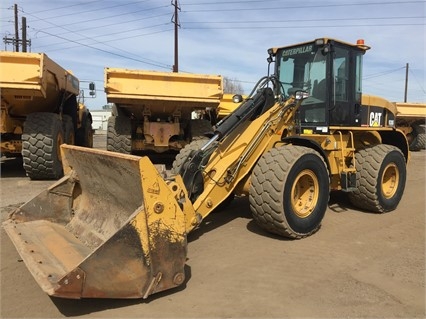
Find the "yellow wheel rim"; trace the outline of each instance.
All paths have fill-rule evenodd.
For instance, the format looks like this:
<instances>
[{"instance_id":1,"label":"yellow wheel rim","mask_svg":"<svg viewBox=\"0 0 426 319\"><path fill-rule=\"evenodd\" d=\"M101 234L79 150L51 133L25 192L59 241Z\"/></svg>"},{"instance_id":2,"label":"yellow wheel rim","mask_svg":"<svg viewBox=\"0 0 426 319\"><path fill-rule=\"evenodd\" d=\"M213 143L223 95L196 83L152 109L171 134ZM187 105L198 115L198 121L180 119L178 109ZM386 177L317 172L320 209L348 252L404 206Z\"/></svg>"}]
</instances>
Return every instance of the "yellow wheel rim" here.
<instances>
[{"instance_id":1,"label":"yellow wheel rim","mask_svg":"<svg viewBox=\"0 0 426 319\"><path fill-rule=\"evenodd\" d=\"M397 167L394 163L389 163L385 168L383 172L381 183L381 187L383 196L388 199L392 198L395 194L397 191L398 186L400 177L398 168Z\"/></svg>"},{"instance_id":2,"label":"yellow wheel rim","mask_svg":"<svg viewBox=\"0 0 426 319\"><path fill-rule=\"evenodd\" d=\"M317 176L315 175L313 171L307 169L300 172L297 176L291 190L291 202L293 210L298 217L302 218L306 218L312 213L316 206L318 201L319 195L319 184Z\"/></svg>"}]
</instances>

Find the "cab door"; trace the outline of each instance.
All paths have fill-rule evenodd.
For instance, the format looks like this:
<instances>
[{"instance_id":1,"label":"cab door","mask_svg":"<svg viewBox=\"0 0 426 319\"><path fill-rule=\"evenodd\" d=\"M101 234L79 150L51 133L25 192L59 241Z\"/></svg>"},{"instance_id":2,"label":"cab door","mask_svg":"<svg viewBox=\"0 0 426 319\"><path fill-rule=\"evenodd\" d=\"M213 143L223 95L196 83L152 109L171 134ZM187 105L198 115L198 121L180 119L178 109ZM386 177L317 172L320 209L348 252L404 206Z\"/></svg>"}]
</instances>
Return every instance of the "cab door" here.
<instances>
[{"instance_id":1,"label":"cab door","mask_svg":"<svg viewBox=\"0 0 426 319\"><path fill-rule=\"evenodd\" d=\"M329 116L329 125L338 126L361 126L360 115L361 93L361 74L362 52L353 49L352 47L336 44L333 49L332 53L331 69L329 82L330 84L330 96L328 108Z\"/></svg>"}]
</instances>

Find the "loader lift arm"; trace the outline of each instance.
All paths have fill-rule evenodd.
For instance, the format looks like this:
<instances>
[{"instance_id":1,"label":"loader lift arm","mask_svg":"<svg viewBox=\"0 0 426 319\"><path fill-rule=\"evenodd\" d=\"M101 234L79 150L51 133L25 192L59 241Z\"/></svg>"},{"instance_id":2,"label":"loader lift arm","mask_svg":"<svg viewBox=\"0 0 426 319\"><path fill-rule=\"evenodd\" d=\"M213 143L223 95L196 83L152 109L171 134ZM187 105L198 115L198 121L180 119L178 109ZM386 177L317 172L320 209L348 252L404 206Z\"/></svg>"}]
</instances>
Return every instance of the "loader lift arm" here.
<instances>
[{"instance_id":1,"label":"loader lift arm","mask_svg":"<svg viewBox=\"0 0 426 319\"><path fill-rule=\"evenodd\" d=\"M180 172L186 189L193 206L196 216L187 226L188 232L197 227L201 222L208 215L234 192L240 194L247 194L251 171L265 150L269 148L276 142L280 140L283 133L288 134L287 127L289 122L294 129L294 116L306 94L298 89L295 94L285 98L282 89L282 85L275 76L269 76L261 79L247 100L240 105L231 115L224 119L216 129L213 137L201 148L191 152L185 164L181 167ZM272 83L272 87L268 86Z\"/></svg>"},{"instance_id":2,"label":"loader lift arm","mask_svg":"<svg viewBox=\"0 0 426 319\"><path fill-rule=\"evenodd\" d=\"M179 173L182 177L190 199L193 203L203 192L204 188L203 169L207 163L211 155L218 146L231 132L236 130L247 121L255 119L263 114L275 104L275 97L278 80L275 76L266 76L259 80L253 91L249 96L235 111L218 123L213 136L200 150L195 150L190 154L186 163L181 168ZM269 82L273 84L273 88L268 86Z\"/></svg>"}]
</instances>

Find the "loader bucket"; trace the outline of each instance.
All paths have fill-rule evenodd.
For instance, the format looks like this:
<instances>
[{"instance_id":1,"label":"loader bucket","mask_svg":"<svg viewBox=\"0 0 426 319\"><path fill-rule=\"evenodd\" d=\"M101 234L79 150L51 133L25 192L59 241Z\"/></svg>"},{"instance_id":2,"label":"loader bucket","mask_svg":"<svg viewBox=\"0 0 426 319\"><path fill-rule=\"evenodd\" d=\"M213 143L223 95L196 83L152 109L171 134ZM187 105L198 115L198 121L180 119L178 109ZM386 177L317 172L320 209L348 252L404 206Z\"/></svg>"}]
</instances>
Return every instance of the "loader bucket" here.
<instances>
[{"instance_id":1,"label":"loader bucket","mask_svg":"<svg viewBox=\"0 0 426 319\"><path fill-rule=\"evenodd\" d=\"M185 280L184 270L187 246L184 215L177 200L183 201L182 189L175 185L171 188L147 157L140 157L66 145L61 146L64 169L66 176L12 213L9 219L2 224L30 271L43 290L49 295L66 298L145 298L154 293L178 286Z\"/></svg>"}]
</instances>

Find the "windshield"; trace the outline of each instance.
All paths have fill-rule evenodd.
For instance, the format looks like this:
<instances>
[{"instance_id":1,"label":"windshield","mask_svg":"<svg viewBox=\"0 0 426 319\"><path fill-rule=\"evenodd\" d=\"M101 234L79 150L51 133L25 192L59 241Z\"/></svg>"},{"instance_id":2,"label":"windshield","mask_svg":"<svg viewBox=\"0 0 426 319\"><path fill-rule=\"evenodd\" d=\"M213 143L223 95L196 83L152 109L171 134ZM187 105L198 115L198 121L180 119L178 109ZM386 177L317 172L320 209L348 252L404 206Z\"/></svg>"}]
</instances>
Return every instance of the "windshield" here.
<instances>
[{"instance_id":1,"label":"windshield","mask_svg":"<svg viewBox=\"0 0 426 319\"><path fill-rule=\"evenodd\" d=\"M282 84L282 93L286 96L292 95L298 90L306 91L310 96L302 102L303 108L300 119L302 123L324 123L326 114L325 110L327 93L326 85L326 56L319 47L311 43L289 48L284 48L278 51L276 60L278 76Z\"/></svg>"},{"instance_id":2,"label":"windshield","mask_svg":"<svg viewBox=\"0 0 426 319\"><path fill-rule=\"evenodd\" d=\"M312 44L308 44L295 47L282 49L278 54L277 58L279 78L283 85L284 90L284 94L288 95L292 94L295 90L302 90L307 91L309 95L323 101L325 100L324 94L325 90L320 88L325 87L326 69L326 58L318 48Z\"/></svg>"}]
</instances>

